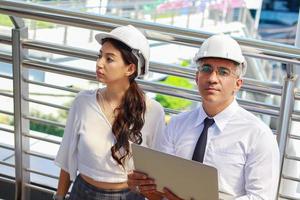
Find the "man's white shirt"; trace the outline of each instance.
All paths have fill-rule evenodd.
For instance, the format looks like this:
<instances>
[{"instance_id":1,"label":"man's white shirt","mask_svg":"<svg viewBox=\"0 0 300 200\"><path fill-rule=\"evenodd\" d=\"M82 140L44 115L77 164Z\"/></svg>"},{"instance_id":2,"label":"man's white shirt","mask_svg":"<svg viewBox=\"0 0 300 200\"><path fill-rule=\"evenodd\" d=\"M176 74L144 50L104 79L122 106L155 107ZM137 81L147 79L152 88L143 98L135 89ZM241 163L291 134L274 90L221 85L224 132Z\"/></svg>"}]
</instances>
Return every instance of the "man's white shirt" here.
<instances>
[{"instance_id":1,"label":"man's white shirt","mask_svg":"<svg viewBox=\"0 0 300 200\"><path fill-rule=\"evenodd\" d=\"M235 196L237 200L254 200L259 199L270 200L275 199L277 189L279 174L279 151L276 139L269 127L258 118L238 105L235 99L227 108L212 118L216 121L208 130L206 151L204 157L204 164L216 167L218 171L219 191ZM188 159L192 159L194 149L202 131L204 120L207 116L201 105L200 108L192 111L182 113L173 117L168 125L164 134L157 138L155 148L160 151L182 157Z\"/></svg>"}]
</instances>

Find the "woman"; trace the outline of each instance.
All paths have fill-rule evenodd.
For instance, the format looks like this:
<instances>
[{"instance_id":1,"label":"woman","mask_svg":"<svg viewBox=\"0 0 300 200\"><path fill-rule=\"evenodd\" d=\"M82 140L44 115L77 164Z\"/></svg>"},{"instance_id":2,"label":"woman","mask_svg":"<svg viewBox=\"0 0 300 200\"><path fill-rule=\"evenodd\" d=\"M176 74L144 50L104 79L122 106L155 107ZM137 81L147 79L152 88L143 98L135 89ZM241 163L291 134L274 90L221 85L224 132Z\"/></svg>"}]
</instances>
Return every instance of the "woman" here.
<instances>
[{"instance_id":1,"label":"woman","mask_svg":"<svg viewBox=\"0 0 300 200\"><path fill-rule=\"evenodd\" d=\"M87 200L144 199L135 193L130 192L127 183L127 173L133 169L133 164L130 152L130 142L152 147L155 135L163 130L164 124L164 111L160 104L153 100L146 97L135 81L136 77L145 75L148 71L149 63L149 45L147 40L143 34L131 25L116 28L109 33L101 33L96 35L96 39L102 46L97 60L96 71L97 80L107 86L105 88L89 91L84 91L80 92L74 101L70 110L63 139L55 161L55 162L61 169L57 192L54 196L55 200L63 199L69 188L71 181L75 181L72 188L70 196L70 200L77 200L82 199Z\"/></svg>"}]
</instances>

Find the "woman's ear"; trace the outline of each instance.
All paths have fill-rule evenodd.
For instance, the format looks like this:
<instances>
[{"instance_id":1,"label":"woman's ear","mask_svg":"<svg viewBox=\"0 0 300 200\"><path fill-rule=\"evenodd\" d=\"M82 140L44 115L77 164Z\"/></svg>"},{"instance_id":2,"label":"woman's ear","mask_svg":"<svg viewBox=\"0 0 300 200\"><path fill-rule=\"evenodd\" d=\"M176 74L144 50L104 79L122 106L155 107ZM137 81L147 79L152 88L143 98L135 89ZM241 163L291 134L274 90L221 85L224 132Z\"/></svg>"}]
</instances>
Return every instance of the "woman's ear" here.
<instances>
[{"instance_id":1,"label":"woman's ear","mask_svg":"<svg viewBox=\"0 0 300 200\"><path fill-rule=\"evenodd\" d=\"M127 76L132 76L130 75L134 74L137 69L135 64L132 63L128 65L126 73Z\"/></svg>"},{"instance_id":2,"label":"woman's ear","mask_svg":"<svg viewBox=\"0 0 300 200\"><path fill-rule=\"evenodd\" d=\"M195 81L198 86L198 78L199 72L197 71L195 75Z\"/></svg>"}]
</instances>

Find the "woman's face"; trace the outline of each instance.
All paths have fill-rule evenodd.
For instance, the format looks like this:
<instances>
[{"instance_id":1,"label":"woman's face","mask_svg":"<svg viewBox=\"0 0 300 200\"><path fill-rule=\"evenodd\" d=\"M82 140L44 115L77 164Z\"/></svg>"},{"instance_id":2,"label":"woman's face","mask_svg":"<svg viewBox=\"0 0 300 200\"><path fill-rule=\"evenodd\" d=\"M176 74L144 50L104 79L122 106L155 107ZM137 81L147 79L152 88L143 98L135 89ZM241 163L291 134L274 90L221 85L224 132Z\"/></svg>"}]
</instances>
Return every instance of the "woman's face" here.
<instances>
[{"instance_id":1,"label":"woman's face","mask_svg":"<svg viewBox=\"0 0 300 200\"><path fill-rule=\"evenodd\" d=\"M96 76L98 81L106 84L121 83L128 83L129 81L129 76L134 73L135 69L135 65L133 64L125 64L120 51L116 48L108 41L102 45L102 46L100 50L96 65Z\"/></svg>"}]
</instances>

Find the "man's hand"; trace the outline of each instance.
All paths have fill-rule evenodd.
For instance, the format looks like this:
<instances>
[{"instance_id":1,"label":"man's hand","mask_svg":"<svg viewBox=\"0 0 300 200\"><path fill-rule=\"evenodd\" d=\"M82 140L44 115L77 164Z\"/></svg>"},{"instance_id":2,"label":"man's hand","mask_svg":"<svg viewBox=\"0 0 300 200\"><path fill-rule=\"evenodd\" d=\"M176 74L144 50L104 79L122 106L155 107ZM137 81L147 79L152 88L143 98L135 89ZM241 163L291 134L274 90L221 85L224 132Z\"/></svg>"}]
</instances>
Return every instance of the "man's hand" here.
<instances>
[{"instance_id":1,"label":"man's hand","mask_svg":"<svg viewBox=\"0 0 300 200\"><path fill-rule=\"evenodd\" d=\"M154 180L148 177L148 175L142 172L136 171L134 170L132 173L128 174L128 181L127 181L129 188L133 191L139 192L146 196L149 194L157 192L156 191L156 186Z\"/></svg>"},{"instance_id":2,"label":"man's hand","mask_svg":"<svg viewBox=\"0 0 300 200\"><path fill-rule=\"evenodd\" d=\"M180 198L177 196L167 188L163 188L163 192L164 192L163 196L169 200L182 200L184 199Z\"/></svg>"}]
</instances>

